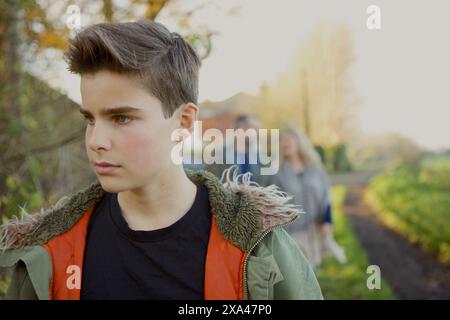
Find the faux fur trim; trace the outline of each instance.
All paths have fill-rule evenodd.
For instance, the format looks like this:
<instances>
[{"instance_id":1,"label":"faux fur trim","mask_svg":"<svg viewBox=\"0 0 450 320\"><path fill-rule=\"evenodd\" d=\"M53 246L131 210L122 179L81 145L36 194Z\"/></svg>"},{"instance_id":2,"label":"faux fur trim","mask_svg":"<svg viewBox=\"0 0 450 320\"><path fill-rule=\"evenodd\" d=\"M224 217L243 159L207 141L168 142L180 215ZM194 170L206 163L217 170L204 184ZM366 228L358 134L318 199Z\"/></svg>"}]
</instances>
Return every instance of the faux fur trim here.
<instances>
[{"instance_id":1,"label":"faux fur trim","mask_svg":"<svg viewBox=\"0 0 450 320\"><path fill-rule=\"evenodd\" d=\"M303 212L300 207L289 202L293 197L282 191L275 185L271 185L267 187L260 186L255 182L250 180L252 173L238 174L238 166L233 166L228 169L224 170L222 174L221 181L225 189L230 191L233 195L237 195L239 199L239 204L238 215L231 225L231 233L227 230L223 230L222 235L232 242L245 251L248 252L260 237L267 231L273 228L292 222Z\"/></svg>"},{"instance_id":2,"label":"faux fur trim","mask_svg":"<svg viewBox=\"0 0 450 320\"><path fill-rule=\"evenodd\" d=\"M237 175L237 167L232 167L224 171L221 182L211 172L186 170L187 176L197 185L202 185L207 188L212 212L216 219L219 230L224 238L232 243L242 250L248 252L260 237L268 230L295 220L300 212L298 207L289 203L290 197L286 194L278 190L277 186L262 187L250 180L251 174ZM82 216L86 210L101 200L105 193L100 184L97 182L70 197L63 197L54 205L37 213L27 215L21 219L16 218L11 222L0 227L0 250L16 249L36 245L41 245L70 229Z\"/></svg>"},{"instance_id":3,"label":"faux fur trim","mask_svg":"<svg viewBox=\"0 0 450 320\"><path fill-rule=\"evenodd\" d=\"M82 216L85 211L100 200L105 193L100 184L97 182L92 184L88 187L78 192L70 197L64 196L54 205L40 211L39 213L25 215L22 219L15 217L11 222L0 227L0 250L17 249L27 246L40 245L44 244L53 238L69 230Z\"/></svg>"}]
</instances>

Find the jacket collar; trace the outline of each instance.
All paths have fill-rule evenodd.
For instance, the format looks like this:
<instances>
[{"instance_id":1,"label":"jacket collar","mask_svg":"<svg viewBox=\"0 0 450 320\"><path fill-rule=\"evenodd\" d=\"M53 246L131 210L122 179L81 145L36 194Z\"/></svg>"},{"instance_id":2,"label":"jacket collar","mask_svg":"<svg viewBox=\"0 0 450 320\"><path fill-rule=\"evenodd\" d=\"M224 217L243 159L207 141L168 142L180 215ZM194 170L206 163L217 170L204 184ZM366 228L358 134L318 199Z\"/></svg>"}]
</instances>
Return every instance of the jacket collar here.
<instances>
[{"instance_id":1,"label":"jacket collar","mask_svg":"<svg viewBox=\"0 0 450 320\"><path fill-rule=\"evenodd\" d=\"M186 173L193 183L205 186L208 191L211 210L217 222L219 230L224 238L245 252L249 252L256 243L268 230L295 220L300 212L298 206L288 203L291 198L284 193L278 190L276 186L262 187L249 180L251 174L237 175L236 167L231 167L225 171L221 183L212 173L205 171L194 171L186 169ZM21 220L17 219L1 227L0 232L0 246L1 250L15 249L44 244L53 238L65 232L75 225L87 209L99 202L105 193L98 181L69 197L63 197L56 204L37 213L28 215Z\"/></svg>"}]
</instances>

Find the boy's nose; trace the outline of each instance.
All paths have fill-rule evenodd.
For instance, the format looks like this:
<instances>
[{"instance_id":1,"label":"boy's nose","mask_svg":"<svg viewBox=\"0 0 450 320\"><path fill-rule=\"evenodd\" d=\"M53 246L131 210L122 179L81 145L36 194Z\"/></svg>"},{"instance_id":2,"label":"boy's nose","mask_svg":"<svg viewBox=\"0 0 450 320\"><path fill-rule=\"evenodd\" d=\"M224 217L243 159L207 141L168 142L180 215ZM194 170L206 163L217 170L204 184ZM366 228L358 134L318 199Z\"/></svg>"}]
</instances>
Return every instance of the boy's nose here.
<instances>
[{"instance_id":1,"label":"boy's nose","mask_svg":"<svg viewBox=\"0 0 450 320\"><path fill-rule=\"evenodd\" d=\"M111 144L110 139L106 130L98 125L96 123L91 129L91 130L86 133L86 142L88 146L91 150L95 151L103 149L104 150L108 150L111 148Z\"/></svg>"}]
</instances>

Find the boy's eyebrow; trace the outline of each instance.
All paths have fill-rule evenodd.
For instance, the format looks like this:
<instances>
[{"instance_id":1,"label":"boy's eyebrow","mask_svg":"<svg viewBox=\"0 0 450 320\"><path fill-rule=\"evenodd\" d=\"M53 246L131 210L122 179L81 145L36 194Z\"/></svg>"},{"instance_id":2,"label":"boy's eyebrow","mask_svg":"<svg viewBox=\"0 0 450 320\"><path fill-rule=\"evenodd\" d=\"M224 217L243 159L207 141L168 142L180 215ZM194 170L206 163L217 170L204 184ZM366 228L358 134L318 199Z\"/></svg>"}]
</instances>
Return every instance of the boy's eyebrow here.
<instances>
[{"instance_id":1,"label":"boy's eyebrow","mask_svg":"<svg viewBox=\"0 0 450 320\"><path fill-rule=\"evenodd\" d=\"M118 107L107 108L100 111L100 114L104 116L127 113L140 112L142 111L142 109L129 106L116 106ZM92 115L90 112L84 109L80 106L79 109L80 113L84 115Z\"/></svg>"},{"instance_id":2,"label":"boy's eyebrow","mask_svg":"<svg viewBox=\"0 0 450 320\"><path fill-rule=\"evenodd\" d=\"M88 111L84 109L80 106L79 107L79 112L83 115L90 115L92 114Z\"/></svg>"}]
</instances>

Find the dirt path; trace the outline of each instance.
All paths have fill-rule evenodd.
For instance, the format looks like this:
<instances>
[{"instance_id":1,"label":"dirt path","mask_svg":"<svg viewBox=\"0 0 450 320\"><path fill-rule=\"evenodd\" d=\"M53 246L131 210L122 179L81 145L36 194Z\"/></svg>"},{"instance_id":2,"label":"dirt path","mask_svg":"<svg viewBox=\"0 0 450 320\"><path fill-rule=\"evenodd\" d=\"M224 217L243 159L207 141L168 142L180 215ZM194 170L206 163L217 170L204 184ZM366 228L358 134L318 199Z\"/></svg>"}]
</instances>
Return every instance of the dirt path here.
<instances>
[{"instance_id":1,"label":"dirt path","mask_svg":"<svg viewBox=\"0 0 450 320\"><path fill-rule=\"evenodd\" d=\"M450 270L439 264L432 256L422 252L416 245L412 244L403 237L387 228L378 221L372 211L363 201L363 195L367 182L377 171L332 177L333 184L345 183L348 187L348 195L344 207L344 211L348 216L357 236L368 254L370 263L380 266L381 276L389 283L397 298L402 299L450 299Z\"/></svg>"}]
</instances>

